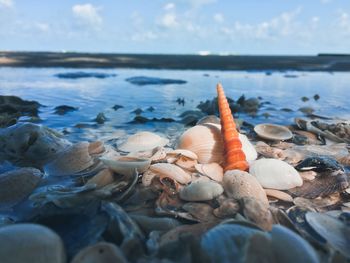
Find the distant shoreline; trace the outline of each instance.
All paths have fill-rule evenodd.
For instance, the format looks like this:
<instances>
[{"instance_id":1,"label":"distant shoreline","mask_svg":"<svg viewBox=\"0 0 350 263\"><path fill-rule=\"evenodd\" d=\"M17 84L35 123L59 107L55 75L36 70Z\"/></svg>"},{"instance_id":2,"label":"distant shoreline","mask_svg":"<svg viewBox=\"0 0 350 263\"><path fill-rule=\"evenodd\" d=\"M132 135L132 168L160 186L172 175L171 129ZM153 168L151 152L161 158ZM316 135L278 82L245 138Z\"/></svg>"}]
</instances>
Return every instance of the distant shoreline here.
<instances>
[{"instance_id":1,"label":"distant shoreline","mask_svg":"<svg viewBox=\"0 0 350 263\"><path fill-rule=\"evenodd\" d=\"M199 70L234 70L257 71L285 71L289 70L304 71L350 71L350 55L322 54L315 56L259 56L255 55L249 56L244 55L240 56L230 55L226 56L214 55L203 56L195 55L163 55L141 54L116 54L94 53L32 52L16 52L0 51L0 67L56 67L79 68L125 68L160 69Z\"/></svg>"}]
</instances>

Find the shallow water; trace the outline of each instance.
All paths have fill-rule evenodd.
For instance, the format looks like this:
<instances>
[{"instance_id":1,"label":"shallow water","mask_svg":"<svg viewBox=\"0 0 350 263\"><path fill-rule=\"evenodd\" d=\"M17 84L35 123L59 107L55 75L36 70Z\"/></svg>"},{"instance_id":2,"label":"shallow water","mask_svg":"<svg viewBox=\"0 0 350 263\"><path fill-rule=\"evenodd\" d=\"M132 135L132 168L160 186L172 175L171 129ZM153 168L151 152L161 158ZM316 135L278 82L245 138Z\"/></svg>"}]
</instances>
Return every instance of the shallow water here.
<instances>
[{"instance_id":1,"label":"shallow water","mask_svg":"<svg viewBox=\"0 0 350 263\"><path fill-rule=\"evenodd\" d=\"M93 139L114 133L118 136L127 133L132 133L138 130L148 130L166 132L171 135L184 127L178 123L164 123L128 124L135 116L132 111L139 107L145 110L151 106L155 108L154 112L146 111L141 115L150 118L172 118L180 121L179 115L186 110L194 110L200 101L211 99L216 96L216 82L222 82L227 96L236 99L243 94L247 97L262 97L264 102L270 102L263 106L255 118L241 113L239 117L253 124L268 122L282 124L291 124L296 116L304 116L298 109L305 106L309 106L315 109L315 114L346 119L350 119L350 106L348 102L350 77L350 73L304 72L272 72L268 74L263 72L222 71L164 70L116 69L86 69L82 70L62 68L0 68L0 95L15 95L28 100L35 100L44 105L40 110L41 123L55 129L69 131L68 138L72 140ZM156 85L136 86L124 80L134 76L145 76L186 80L187 84ZM117 74L117 76L102 79L96 78L64 79L56 77L55 74L78 71ZM109 120L104 124L89 128L78 129L73 127L79 123L94 124L93 120L99 112L103 112ZM63 104L80 108L80 110L62 115L54 115L54 108ZM176 98L185 98L185 106L178 105ZM116 111L111 108L115 103L124 107ZM320 95L320 99L316 102L312 97L316 94ZM300 99L304 96L309 97L310 101L304 102ZM291 108L292 112L281 111L280 108ZM263 114L268 112L270 116L266 119Z\"/></svg>"}]
</instances>

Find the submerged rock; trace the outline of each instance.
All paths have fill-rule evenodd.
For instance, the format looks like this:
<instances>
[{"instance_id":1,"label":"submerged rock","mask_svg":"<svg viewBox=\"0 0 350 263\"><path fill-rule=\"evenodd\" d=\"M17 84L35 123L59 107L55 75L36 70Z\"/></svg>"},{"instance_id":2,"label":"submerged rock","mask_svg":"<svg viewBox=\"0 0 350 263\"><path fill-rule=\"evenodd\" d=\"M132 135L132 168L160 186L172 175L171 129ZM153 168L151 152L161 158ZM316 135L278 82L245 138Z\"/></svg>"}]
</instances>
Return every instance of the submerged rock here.
<instances>
[{"instance_id":1,"label":"submerged rock","mask_svg":"<svg viewBox=\"0 0 350 263\"><path fill-rule=\"evenodd\" d=\"M65 250L61 238L54 232L50 229L41 225L35 224L17 224L5 226L0 228L0 259L2 263L12 263L31 262L29 261L40 263L66 263L66 259Z\"/></svg>"},{"instance_id":2,"label":"submerged rock","mask_svg":"<svg viewBox=\"0 0 350 263\"><path fill-rule=\"evenodd\" d=\"M131 77L126 79L126 81L131 83L132 84L140 86L149 85L158 85L177 84L184 84L188 82L183 80L161 78L153 77L139 76L135 76L137 77Z\"/></svg>"},{"instance_id":3,"label":"submerged rock","mask_svg":"<svg viewBox=\"0 0 350 263\"><path fill-rule=\"evenodd\" d=\"M55 109L54 113L59 115L63 115L69 112L76 111L79 109L77 107L73 107L68 105L61 105L54 108L54 111Z\"/></svg>"},{"instance_id":4,"label":"submerged rock","mask_svg":"<svg viewBox=\"0 0 350 263\"><path fill-rule=\"evenodd\" d=\"M55 77L66 79L70 79L89 78L97 78L101 79L110 77L114 77L118 75L114 74L111 74L95 72L85 72L79 71L77 72L73 72L61 73L55 74Z\"/></svg>"}]
</instances>

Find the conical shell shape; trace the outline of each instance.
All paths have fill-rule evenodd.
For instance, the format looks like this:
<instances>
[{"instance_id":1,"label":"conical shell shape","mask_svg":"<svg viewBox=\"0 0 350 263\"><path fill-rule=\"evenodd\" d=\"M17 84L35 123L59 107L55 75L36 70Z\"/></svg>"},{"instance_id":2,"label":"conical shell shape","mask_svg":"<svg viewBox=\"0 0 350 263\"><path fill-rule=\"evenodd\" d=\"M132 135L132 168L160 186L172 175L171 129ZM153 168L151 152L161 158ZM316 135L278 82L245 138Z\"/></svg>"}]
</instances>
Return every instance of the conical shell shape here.
<instances>
[{"instance_id":1,"label":"conical shell shape","mask_svg":"<svg viewBox=\"0 0 350 263\"><path fill-rule=\"evenodd\" d=\"M232 114L221 84L217 85L218 102L221 124L221 131L223 138L225 149L225 165L224 167L225 171L238 169L244 171L248 169L248 164L246 160L246 157L242 149L242 144L238 136L239 136Z\"/></svg>"}]
</instances>

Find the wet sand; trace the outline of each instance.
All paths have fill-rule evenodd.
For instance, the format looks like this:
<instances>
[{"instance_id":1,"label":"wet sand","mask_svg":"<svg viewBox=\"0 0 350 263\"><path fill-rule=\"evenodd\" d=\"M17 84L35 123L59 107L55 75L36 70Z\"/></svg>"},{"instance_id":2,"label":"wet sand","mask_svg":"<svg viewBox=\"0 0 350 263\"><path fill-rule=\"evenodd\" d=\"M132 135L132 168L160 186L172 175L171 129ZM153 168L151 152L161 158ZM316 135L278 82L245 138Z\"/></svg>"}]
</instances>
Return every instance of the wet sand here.
<instances>
[{"instance_id":1,"label":"wet sand","mask_svg":"<svg viewBox=\"0 0 350 263\"><path fill-rule=\"evenodd\" d=\"M161 69L186 69L209 70L257 70L272 71L276 70L281 71L287 70L310 71L350 71L350 55L337 55L327 54L315 56L228 56L211 55L207 56L191 55L163 55L141 54L119 54L97 53L71 53L49 52L0 52L0 66L17 67L58 67L81 68L138 68Z\"/></svg>"}]
</instances>

